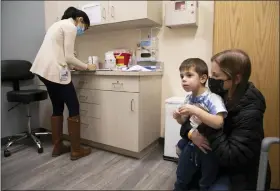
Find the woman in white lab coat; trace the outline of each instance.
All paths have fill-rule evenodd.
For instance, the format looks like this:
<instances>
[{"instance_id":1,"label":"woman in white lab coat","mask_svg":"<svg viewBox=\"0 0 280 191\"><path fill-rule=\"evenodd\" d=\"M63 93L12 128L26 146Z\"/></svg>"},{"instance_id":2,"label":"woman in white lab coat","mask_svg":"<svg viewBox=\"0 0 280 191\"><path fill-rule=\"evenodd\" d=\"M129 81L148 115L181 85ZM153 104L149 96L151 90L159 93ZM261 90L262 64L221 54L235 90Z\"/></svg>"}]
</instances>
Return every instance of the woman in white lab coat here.
<instances>
[{"instance_id":1,"label":"woman in white lab coat","mask_svg":"<svg viewBox=\"0 0 280 191\"><path fill-rule=\"evenodd\" d=\"M71 150L71 160L75 160L90 154L91 150L88 148L82 148L80 145L80 123L79 102L71 78L70 68L74 67L80 70L95 70L96 66L92 65L88 65L75 58L74 53L74 44L77 35L81 35L88 29L90 22L86 13L75 8L68 8L65 12L63 19L53 24L48 30L38 53L30 70L31 72L36 74L46 87L53 106L53 113L51 118L53 149L52 156L58 156ZM69 137L70 135L71 148L64 145L62 141L64 104L66 104L69 110L68 125Z\"/></svg>"}]
</instances>

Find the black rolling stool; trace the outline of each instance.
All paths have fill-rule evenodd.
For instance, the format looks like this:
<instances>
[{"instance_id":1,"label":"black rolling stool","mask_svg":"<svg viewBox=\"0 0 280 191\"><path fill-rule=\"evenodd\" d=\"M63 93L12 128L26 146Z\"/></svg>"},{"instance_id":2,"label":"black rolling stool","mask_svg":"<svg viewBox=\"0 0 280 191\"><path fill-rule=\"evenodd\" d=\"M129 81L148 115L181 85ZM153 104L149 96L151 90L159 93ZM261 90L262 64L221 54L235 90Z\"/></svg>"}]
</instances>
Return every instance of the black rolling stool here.
<instances>
[{"instance_id":1,"label":"black rolling stool","mask_svg":"<svg viewBox=\"0 0 280 191\"><path fill-rule=\"evenodd\" d=\"M32 131L30 123L31 119L30 110L30 103L33 102L45 100L48 98L48 92L44 90L34 89L24 90L20 90L19 83L20 81L24 81L33 79L36 76L29 71L32 65L30 62L22 60L1 60L1 78L2 82L8 82L12 83L13 87L13 91L7 92L7 98L8 102L16 102L19 104L23 104L26 106L27 110L28 123L27 126L27 132L16 135L14 136L18 138L10 140L5 147L4 152L4 156L7 157L11 155L10 151L8 149L11 145L22 140L26 138L31 138L36 144L38 149L38 153L43 153L43 148L40 140L35 136L51 134L48 132L40 132L36 133Z\"/></svg>"}]
</instances>

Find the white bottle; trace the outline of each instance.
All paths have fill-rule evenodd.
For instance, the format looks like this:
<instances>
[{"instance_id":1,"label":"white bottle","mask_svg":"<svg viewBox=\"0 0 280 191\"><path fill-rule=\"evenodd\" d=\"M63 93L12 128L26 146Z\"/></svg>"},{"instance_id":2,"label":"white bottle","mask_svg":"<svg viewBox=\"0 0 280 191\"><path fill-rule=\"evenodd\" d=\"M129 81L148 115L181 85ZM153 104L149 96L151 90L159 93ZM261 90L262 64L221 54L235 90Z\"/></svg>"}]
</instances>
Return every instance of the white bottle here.
<instances>
[{"instance_id":1,"label":"white bottle","mask_svg":"<svg viewBox=\"0 0 280 191\"><path fill-rule=\"evenodd\" d=\"M135 51L133 51L132 55L129 60L128 68L132 68L131 67L136 65L136 62Z\"/></svg>"},{"instance_id":2,"label":"white bottle","mask_svg":"<svg viewBox=\"0 0 280 191\"><path fill-rule=\"evenodd\" d=\"M115 69L116 65L116 60L114 54L114 52L110 51L106 53L105 54L105 69Z\"/></svg>"}]
</instances>

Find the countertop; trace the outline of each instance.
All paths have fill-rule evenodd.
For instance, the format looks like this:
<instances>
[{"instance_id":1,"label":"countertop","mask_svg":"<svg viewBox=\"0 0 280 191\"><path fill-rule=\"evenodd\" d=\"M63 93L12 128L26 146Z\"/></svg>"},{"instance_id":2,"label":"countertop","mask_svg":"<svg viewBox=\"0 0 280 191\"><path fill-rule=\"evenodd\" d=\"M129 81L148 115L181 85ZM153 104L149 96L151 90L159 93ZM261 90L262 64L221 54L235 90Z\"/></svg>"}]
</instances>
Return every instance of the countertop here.
<instances>
[{"instance_id":1,"label":"countertop","mask_svg":"<svg viewBox=\"0 0 280 191\"><path fill-rule=\"evenodd\" d=\"M87 75L103 75L120 76L162 76L163 74L163 72L161 71L155 71L143 72L139 71L139 72L133 71L129 72L117 71L72 71L70 72L74 75L82 75L80 74Z\"/></svg>"}]
</instances>

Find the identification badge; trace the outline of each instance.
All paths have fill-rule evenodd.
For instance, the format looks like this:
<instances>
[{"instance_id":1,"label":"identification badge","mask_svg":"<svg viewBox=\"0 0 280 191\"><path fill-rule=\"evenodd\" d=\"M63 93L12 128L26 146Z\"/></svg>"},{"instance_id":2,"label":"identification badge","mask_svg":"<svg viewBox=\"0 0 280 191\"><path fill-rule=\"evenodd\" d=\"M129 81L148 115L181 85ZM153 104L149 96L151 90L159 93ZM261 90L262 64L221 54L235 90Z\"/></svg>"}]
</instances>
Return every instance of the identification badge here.
<instances>
[{"instance_id":1,"label":"identification badge","mask_svg":"<svg viewBox=\"0 0 280 191\"><path fill-rule=\"evenodd\" d=\"M67 81L68 79L68 73L69 73L67 69L63 67L60 72L60 81Z\"/></svg>"}]
</instances>

